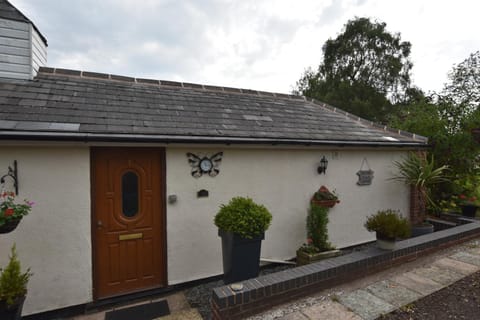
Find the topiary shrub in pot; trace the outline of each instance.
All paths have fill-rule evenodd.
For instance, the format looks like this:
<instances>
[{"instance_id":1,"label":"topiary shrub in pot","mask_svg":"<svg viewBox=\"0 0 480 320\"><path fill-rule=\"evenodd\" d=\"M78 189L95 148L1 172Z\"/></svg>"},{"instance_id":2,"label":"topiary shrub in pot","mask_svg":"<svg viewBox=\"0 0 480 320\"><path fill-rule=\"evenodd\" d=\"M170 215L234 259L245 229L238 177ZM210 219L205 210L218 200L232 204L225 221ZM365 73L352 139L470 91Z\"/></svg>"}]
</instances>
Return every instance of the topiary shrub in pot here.
<instances>
[{"instance_id":1,"label":"topiary shrub in pot","mask_svg":"<svg viewBox=\"0 0 480 320\"><path fill-rule=\"evenodd\" d=\"M377 213L368 217L364 225L369 232L376 231L377 244L381 249L392 250L395 248L395 241L400 238L406 238L410 236L411 228L408 219L404 217L396 210L387 209L378 211Z\"/></svg>"},{"instance_id":2,"label":"topiary shrub in pot","mask_svg":"<svg viewBox=\"0 0 480 320\"><path fill-rule=\"evenodd\" d=\"M221 205L219 212L215 215L214 222L219 230L218 234L222 239L222 248L224 279L225 284L236 282L252 278L258 276L260 263L261 242L264 238L264 234L270 225L272 216L265 206L257 204L250 198L240 197L233 197L227 205Z\"/></svg>"},{"instance_id":3,"label":"topiary shrub in pot","mask_svg":"<svg viewBox=\"0 0 480 320\"><path fill-rule=\"evenodd\" d=\"M5 320L16 320L21 319L21 316L23 305L27 291L27 284L31 274L29 269L24 273L21 272L21 266L17 256L15 245L11 248L11 252L9 262L5 268L0 270L0 319Z\"/></svg>"}]
</instances>

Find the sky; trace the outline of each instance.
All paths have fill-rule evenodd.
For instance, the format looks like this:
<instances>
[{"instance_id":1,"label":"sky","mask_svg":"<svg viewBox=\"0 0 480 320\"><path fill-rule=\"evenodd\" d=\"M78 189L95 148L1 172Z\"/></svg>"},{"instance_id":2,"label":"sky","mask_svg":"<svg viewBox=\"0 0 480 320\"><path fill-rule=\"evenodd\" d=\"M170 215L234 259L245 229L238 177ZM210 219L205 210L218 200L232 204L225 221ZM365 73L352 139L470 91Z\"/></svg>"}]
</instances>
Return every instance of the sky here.
<instances>
[{"instance_id":1,"label":"sky","mask_svg":"<svg viewBox=\"0 0 480 320\"><path fill-rule=\"evenodd\" d=\"M325 41L340 34L347 21L357 17L367 17L387 24L387 31L400 34L402 40L412 43L413 83L426 92L441 90L452 67L466 59L471 53L480 50L480 1L473 0L268 0L9 0L31 20L48 40L48 66L53 67L106 73L143 78L188 82L287 93L291 91L306 68L318 68L322 58L322 47Z\"/></svg>"}]
</instances>

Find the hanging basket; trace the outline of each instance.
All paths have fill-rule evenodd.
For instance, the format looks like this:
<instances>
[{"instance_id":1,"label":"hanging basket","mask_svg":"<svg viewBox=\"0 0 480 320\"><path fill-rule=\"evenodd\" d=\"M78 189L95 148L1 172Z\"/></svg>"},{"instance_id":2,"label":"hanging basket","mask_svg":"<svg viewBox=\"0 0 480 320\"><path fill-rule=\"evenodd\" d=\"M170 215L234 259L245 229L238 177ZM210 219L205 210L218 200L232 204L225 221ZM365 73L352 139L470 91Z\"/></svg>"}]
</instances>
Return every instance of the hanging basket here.
<instances>
[{"instance_id":1,"label":"hanging basket","mask_svg":"<svg viewBox=\"0 0 480 320\"><path fill-rule=\"evenodd\" d=\"M21 218L19 219L10 220L6 222L4 223L6 224L1 225L0 228L0 234L10 233L11 232L16 229L21 220Z\"/></svg>"}]
</instances>

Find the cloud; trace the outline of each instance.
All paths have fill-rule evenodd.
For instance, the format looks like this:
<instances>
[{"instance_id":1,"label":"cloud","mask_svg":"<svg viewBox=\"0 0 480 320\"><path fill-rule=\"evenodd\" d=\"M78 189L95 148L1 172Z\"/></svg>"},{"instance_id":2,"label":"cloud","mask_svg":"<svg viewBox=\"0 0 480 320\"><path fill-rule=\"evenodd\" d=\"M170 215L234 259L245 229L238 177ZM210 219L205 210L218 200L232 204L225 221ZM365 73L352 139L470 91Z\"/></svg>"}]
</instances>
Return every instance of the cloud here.
<instances>
[{"instance_id":1,"label":"cloud","mask_svg":"<svg viewBox=\"0 0 480 320\"><path fill-rule=\"evenodd\" d=\"M52 66L143 77L234 86L284 92L288 92L306 67L318 67L322 54L321 47L326 40L338 36L347 20L359 15L385 21L390 32L400 32L403 40L412 42L415 78L421 80L420 87L427 89L436 88L446 80L446 74L453 64L461 61L480 46L477 30L474 26L479 5L475 1L459 0L453 4L449 2L406 0L402 2L388 2L377 0L304 0L300 1L266 0L101 0L34 0L10 0L34 22L48 40L48 65ZM445 78L439 79L439 72L444 72ZM440 61L436 66L427 61Z\"/></svg>"}]
</instances>

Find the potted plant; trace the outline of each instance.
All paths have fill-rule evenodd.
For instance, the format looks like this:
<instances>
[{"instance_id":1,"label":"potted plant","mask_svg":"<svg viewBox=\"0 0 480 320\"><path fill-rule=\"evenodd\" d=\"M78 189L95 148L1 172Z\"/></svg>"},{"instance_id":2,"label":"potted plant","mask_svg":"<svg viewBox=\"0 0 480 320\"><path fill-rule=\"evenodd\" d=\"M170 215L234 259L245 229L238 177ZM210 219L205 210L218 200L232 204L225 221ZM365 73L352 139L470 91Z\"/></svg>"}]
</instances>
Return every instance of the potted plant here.
<instances>
[{"instance_id":1,"label":"potted plant","mask_svg":"<svg viewBox=\"0 0 480 320\"><path fill-rule=\"evenodd\" d=\"M14 230L18 225L22 218L30 212L32 207L35 204L25 199L22 203L15 203L15 194L12 192L3 192L0 196L0 233L8 233Z\"/></svg>"},{"instance_id":2,"label":"potted plant","mask_svg":"<svg viewBox=\"0 0 480 320\"><path fill-rule=\"evenodd\" d=\"M328 240L328 230L327 225L329 220L328 217L329 208L315 205L316 204L311 204L307 218L307 243L302 245L297 251L297 265L302 265L311 263L323 259L339 255L340 251L335 249Z\"/></svg>"},{"instance_id":3,"label":"potted plant","mask_svg":"<svg viewBox=\"0 0 480 320\"><path fill-rule=\"evenodd\" d=\"M272 218L271 213L262 205L256 204L252 199L243 197L233 197L227 205L221 205L219 212L215 215L214 222L219 230L218 234L222 239L222 247L224 278L225 284L244 280L258 276L260 263L261 242L264 238L264 234L270 225Z\"/></svg>"},{"instance_id":4,"label":"potted plant","mask_svg":"<svg viewBox=\"0 0 480 320\"><path fill-rule=\"evenodd\" d=\"M368 217L364 225L367 230L371 232L375 231L378 245L381 249L392 250L394 249L396 240L400 238L407 238L411 232L409 221L396 210L387 209L378 211L377 213Z\"/></svg>"},{"instance_id":5,"label":"potted plant","mask_svg":"<svg viewBox=\"0 0 480 320\"><path fill-rule=\"evenodd\" d=\"M467 196L463 194L458 195L459 205L461 208L463 216L469 217L471 218L475 218L478 206L477 198L474 196Z\"/></svg>"},{"instance_id":6,"label":"potted plant","mask_svg":"<svg viewBox=\"0 0 480 320\"><path fill-rule=\"evenodd\" d=\"M398 168L398 173L390 179L403 182L411 187L411 203L416 203L416 210L411 204L411 211L418 211L418 214L410 214L412 229L412 236L418 236L427 233L433 232L433 225L429 223L425 222L427 204L435 208L436 205L432 197L432 188L437 184L448 181L444 174L448 169L446 165L436 168L433 157L429 160L414 153L410 153L409 157L400 162L395 160L394 165Z\"/></svg>"},{"instance_id":7,"label":"potted plant","mask_svg":"<svg viewBox=\"0 0 480 320\"><path fill-rule=\"evenodd\" d=\"M4 270L0 269L0 319L5 320L14 320L21 319L21 314L27 291L27 283L32 274L31 274L29 269L24 273L21 272L21 266L17 256L15 245L12 245L9 262Z\"/></svg>"},{"instance_id":8,"label":"potted plant","mask_svg":"<svg viewBox=\"0 0 480 320\"><path fill-rule=\"evenodd\" d=\"M338 197L335 192L336 191L330 192L328 188L322 185L319 190L315 192L311 199L311 204L318 205L316 206L331 208L335 206L335 204L339 203Z\"/></svg>"}]
</instances>

